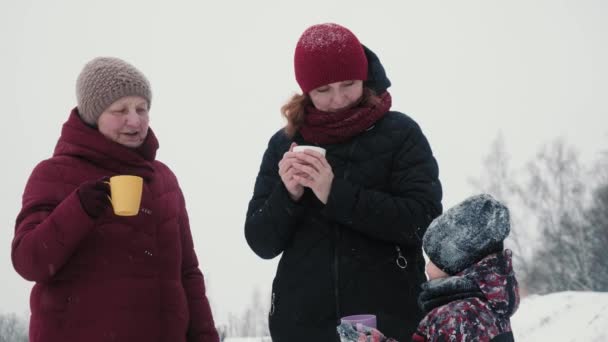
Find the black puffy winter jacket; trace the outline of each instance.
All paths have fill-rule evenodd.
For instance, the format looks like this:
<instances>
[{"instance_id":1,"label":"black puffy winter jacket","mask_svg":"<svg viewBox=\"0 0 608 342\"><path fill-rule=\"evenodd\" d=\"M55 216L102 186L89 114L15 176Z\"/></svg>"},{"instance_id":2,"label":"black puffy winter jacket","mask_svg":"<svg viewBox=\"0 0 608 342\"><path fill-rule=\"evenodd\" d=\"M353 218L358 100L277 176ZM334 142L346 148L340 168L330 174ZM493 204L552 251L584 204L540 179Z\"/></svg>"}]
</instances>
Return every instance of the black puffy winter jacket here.
<instances>
[{"instance_id":1,"label":"black puffy winter jacket","mask_svg":"<svg viewBox=\"0 0 608 342\"><path fill-rule=\"evenodd\" d=\"M278 163L292 142L311 145L298 134L291 140L280 130L271 138L264 155L246 217L245 236L252 250L262 258L270 259L282 254L273 283L272 301L269 316L270 329L273 341L337 341L336 327L341 316L368 313L377 315L378 328L387 335L402 340L409 339L423 315L417 304L421 284L425 281L421 239L429 223L442 212L442 190L438 175L438 167L429 145L418 124L405 114L390 111L368 130L343 143L323 146L334 176L327 204L323 205L308 188L299 202L292 201L278 174ZM379 84L389 84L381 65L373 53L367 49L371 79Z\"/></svg>"}]
</instances>

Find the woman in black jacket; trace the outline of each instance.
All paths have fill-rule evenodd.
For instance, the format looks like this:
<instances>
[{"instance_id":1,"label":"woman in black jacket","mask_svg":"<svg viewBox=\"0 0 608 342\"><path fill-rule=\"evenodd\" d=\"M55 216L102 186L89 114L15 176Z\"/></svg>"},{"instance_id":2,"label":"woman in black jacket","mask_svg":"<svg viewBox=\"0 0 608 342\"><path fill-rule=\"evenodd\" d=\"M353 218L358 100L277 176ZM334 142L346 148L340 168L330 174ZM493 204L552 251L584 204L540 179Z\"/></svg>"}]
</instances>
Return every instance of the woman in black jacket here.
<instances>
[{"instance_id":1,"label":"woman in black jacket","mask_svg":"<svg viewBox=\"0 0 608 342\"><path fill-rule=\"evenodd\" d=\"M425 278L421 239L429 223L441 213L442 188L438 178L438 166L426 139L416 122L403 113L390 111L391 97L387 90L390 83L377 56L361 44L351 31L334 23L311 26L301 36L296 48L294 62L296 78L303 92L293 97L281 110L288 124L272 137L265 152L247 213L245 234L252 251L267 260L282 254L274 281L269 321L273 341L337 341L336 327L341 317L353 314L375 314L381 331L400 340L409 339L422 316L416 301ZM293 152L296 145L314 145L326 149L326 156L314 151Z\"/></svg>"}]
</instances>

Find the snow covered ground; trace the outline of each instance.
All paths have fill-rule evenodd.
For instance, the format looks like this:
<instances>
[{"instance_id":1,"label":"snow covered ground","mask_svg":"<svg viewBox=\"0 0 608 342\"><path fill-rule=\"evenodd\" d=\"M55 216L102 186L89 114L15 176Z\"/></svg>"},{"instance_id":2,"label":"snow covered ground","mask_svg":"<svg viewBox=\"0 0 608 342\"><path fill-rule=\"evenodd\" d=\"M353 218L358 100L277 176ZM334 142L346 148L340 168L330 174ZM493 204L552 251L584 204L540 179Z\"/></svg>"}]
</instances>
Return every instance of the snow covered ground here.
<instances>
[{"instance_id":1,"label":"snow covered ground","mask_svg":"<svg viewBox=\"0 0 608 342\"><path fill-rule=\"evenodd\" d=\"M518 310L512 320L512 324L516 342L534 342L541 341L564 342L576 342L580 341L591 342L608 342L608 292L560 292L542 296L530 296L523 299ZM224 342L266 342L270 339L252 338L228 338Z\"/></svg>"},{"instance_id":2,"label":"snow covered ground","mask_svg":"<svg viewBox=\"0 0 608 342\"><path fill-rule=\"evenodd\" d=\"M603 342L608 341L608 292L560 292L542 296L530 296L523 299L518 310L512 319L512 325L516 342L548 341L565 342L583 341L588 342Z\"/></svg>"}]
</instances>

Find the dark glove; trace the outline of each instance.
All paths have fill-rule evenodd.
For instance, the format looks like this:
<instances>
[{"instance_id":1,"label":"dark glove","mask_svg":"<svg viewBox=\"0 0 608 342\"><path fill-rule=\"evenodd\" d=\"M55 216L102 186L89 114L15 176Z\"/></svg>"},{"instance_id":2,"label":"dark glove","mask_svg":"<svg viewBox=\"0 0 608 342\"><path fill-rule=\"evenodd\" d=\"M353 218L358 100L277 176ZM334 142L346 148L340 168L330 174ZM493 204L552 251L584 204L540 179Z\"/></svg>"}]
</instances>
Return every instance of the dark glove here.
<instances>
[{"instance_id":1,"label":"dark glove","mask_svg":"<svg viewBox=\"0 0 608 342\"><path fill-rule=\"evenodd\" d=\"M78 189L77 192L81 205L86 213L92 218L98 218L106 209L110 203L109 197L110 195L110 191L109 184L105 183L108 181L108 177L101 178L103 179L89 181L82 183Z\"/></svg>"}]
</instances>

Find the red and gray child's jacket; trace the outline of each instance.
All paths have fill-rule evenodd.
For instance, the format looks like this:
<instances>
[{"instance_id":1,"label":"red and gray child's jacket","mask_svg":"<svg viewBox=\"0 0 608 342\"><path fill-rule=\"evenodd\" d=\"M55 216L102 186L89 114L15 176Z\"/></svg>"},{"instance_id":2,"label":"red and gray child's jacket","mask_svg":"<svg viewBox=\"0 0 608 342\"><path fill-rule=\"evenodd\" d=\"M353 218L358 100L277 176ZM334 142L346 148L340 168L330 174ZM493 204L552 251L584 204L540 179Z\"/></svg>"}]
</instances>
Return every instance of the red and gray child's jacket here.
<instances>
[{"instance_id":1,"label":"red and gray child's jacket","mask_svg":"<svg viewBox=\"0 0 608 342\"><path fill-rule=\"evenodd\" d=\"M420 323L412 338L414 342L455 341L477 341L481 342L490 341L513 341L513 335L511 331L510 318L517 309L519 304L518 286L512 266L511 250L506 250L501 253L492 254L455 276L429 281L423 285L423 291L419 301L423 311L427 313L424 319Z\"/></svg>"}]
</instances>

